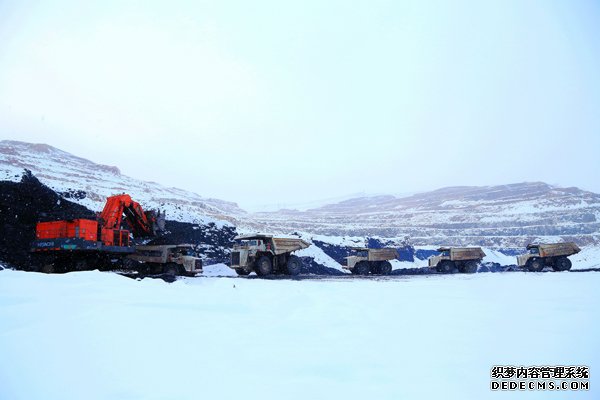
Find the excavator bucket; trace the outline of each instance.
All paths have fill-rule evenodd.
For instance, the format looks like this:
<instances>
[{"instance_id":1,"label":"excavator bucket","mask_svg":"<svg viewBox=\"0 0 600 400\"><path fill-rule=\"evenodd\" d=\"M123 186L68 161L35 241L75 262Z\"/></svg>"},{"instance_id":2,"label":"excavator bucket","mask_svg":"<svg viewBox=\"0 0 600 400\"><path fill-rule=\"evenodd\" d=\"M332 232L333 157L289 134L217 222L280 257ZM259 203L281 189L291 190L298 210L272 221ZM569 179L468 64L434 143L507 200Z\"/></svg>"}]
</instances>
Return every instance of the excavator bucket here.
<instances>
[{"instance_id":1,"label":"excavator bucket","mask_svg":"<svg viewBox=\"0 0 600 400\"><path fill-rule=\"evenodd\" d=\"M160 234L164 233L165 229L166 220L165 219L166 213L161 213L161 210L156 211L152 210L146 212L147 219L152 225L152 229L154 236L160 235Z\"/></svg>"}]
</instances>

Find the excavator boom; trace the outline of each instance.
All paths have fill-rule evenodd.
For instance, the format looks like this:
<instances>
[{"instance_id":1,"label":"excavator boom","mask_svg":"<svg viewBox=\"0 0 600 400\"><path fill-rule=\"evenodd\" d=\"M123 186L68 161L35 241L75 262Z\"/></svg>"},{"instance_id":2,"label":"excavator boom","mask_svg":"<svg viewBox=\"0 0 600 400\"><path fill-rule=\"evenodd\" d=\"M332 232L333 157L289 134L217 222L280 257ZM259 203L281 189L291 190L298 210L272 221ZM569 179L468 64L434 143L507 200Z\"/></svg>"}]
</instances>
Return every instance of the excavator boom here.
<instances>
[{"instance_id":1,"label":"excavator boom","mask_svg":"<svg viewBox=\"0 0 600 400\"><path fill-rule=\"evenodd\" d=\"M155 236L157 230L160 226L159 221L161 216L160 213L157 215L151 211L145 213L140 204L132 200L130 196L126 194L122 194L109 197L103 210L100 215L103 229L120 229L123 222L127 224L135 237L148 237Z\"/></svg>"}]
</instances>

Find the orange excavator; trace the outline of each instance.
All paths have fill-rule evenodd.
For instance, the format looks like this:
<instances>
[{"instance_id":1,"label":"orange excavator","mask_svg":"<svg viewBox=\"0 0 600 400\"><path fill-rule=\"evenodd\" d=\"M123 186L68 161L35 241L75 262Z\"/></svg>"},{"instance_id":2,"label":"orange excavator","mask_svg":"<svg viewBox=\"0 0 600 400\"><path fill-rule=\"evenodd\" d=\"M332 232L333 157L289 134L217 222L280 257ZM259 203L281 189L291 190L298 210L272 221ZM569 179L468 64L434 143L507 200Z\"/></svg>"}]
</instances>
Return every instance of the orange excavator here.
<instances>
[{"instance_id":1,"label":"orange excavator","mask_svg":"<svg viewBox=\"0 0 600 400\"><path fill-rule=\"evenodd\" d=\"M43 222L36 223L36 238L32 244L32 252L42 256L44 268L53 270L43 272L53 272L57 269L62 269L67 265L75 269L87 269L91 263L93 268L100 262L113 258L133 253L135 249L130 240L130 233L136 239L156 236L159 232L164 231L164 214L153 211L144 211L140 204L132 200L128 193L109 197L102 211L95 220L89 219L77 219ZM63 268L55 268L61 264Z\"/></svg>"}]
</instances>

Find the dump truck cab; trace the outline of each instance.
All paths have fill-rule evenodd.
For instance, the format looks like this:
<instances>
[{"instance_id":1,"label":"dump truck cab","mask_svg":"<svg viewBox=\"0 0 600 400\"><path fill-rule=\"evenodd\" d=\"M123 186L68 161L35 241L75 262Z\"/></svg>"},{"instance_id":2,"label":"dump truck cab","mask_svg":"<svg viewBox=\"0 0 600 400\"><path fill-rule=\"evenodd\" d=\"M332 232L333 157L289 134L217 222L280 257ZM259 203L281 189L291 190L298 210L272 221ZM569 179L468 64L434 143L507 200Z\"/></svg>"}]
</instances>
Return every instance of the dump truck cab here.
<instances>
[{"instance_id":1,"label":"dump truck cab","mask_svg":"<svg viewBox=\"0 0 600 400\"><path fill-rule=\"evenodd\" d=\"M273 238L259 237L249 237L239 236L235 238L236 242L233 247L231 263L231 267L239 266L242 268L246 267L251 264L251 260L257 259L262 253L268 253L273 256L273 252L271 249L271 242L268 250L265 241Z\"/></svg>"},{"instance_id":2,"label":"dump truck cab","mask_svg":"<svg viewBox=\"0 0 600 400\"><path fill-rule=\"evenodd\" d=\"M392 269L391 263L389 261L398 257L397 249L391 248L373 249L358 247L350 248L350 255L346 257L347 263L343 268L348 270L352 273L358 275L366 275L370 274L385 275L391 273Z\"/></svg>"},{"instance_id":3,"label":"dump truck cab","mask_svg":"<svg viewBox=\"0 0 600 400\"><path fill-rule=\"evenodd\" d=\"M454 247L442 247L437 249L440 254L430 257L428 260L429 267L434 268L439 272L444 273L452 273L456 269L462 273L475 273L477 270L480 262L486 255L480 247L468 247L464 248Z\"/></svg>"},{"instance_id":4,"label":"dump truck cab","mask_svg":"<svg viewBox=\"0 0 600 400\"><path fill-rule=\"evenodd\" d=\"M296 275L300 273L302 265L301 259L291 253L308 247L310 244L299 238L293 238L275 237L271 235L261 234L253 235L241 235L233 239L236 241L232 249L230 267L234 269L240 275L247 275L253 272L260 276L265 276L274 273L281 273L291 275Z\"/></svg>"},{"instance_id":5,"label":"dump truck cab","mask_svg":"<svg viewBox=\"0 0 600 400\"><path fill-rule=\"evenodd\" d=\"M530 244L526 246L527 252L524 254L517 256L517 265L520 267L525 267L530 259L534 259L540 256L540 252L539 245L534 244Z\"/></svg>"},{"instance_id":6,"label":"dump truck cab","mask_svg":"<svg viewBox=\"0 0 600 400\"><path fill-rule=\"evenodd\" d=\"M526 247L527 253L517 256L517 265L521 267L533 272L540 272L547 266L551 266L554 271L566 271L571 269L573 263L566 257L581 252L580 248L573 242L564 242L566 243L543 244L530 244Z\"/></svg>"},{"instance_id":7,"label":"dump truck cab","mask_svg":"<svg viewBox=\"0 0 600 400\"><path fill-rule=\"evenodd\" d=\"M177 245L148 245L135 247L135 252L127 257L143 264L145 270L149 273L157 274L164 273L170 275L182 275L193 276L202 273L202 260L197 255L192 244L179 244Z\"/></svg>"},{"instance_id":8,"label":"dump truck cab","mask_svg":"<svg viewBox=\"0 0 600 400\"><path fill-rule=\"evenodd\" d=\"M431 256L428 260L428 265L431 267L435 267L443 260L451 260L450 249L446 248L441 248L437 250L439 254L435 256Z\"/></svg>"}]
</instances>

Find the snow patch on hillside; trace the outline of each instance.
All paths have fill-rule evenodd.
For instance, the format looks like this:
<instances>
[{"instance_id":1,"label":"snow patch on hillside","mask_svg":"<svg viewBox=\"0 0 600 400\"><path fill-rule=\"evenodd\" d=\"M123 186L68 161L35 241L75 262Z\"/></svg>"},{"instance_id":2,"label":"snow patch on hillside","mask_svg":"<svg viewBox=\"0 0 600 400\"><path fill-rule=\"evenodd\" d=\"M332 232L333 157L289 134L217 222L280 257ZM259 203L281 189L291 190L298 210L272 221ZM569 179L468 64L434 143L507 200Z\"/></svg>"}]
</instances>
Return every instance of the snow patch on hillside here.
<instances>
[{"instance_id":1,"label":"snow patch on hillside","mask_svg":"<svg viewBox=\"0 0 600 400\"><path fill-rule=\"evenodd\" d=\"M600 268L600 246L589 246L582 248L581 253L568 257L572 262L572 269L576 270L577 269Z\"/></svg>"},{"instance_id":2,"label":"snow patch on hillside","mask_svg":"<svg viewBox=\"0 0 600 400\"><path fill-rule=\"evenodd\" d=\"M300 234L302 238L306 238L311 241L315 240L329 244L338 246L343 247L365 247L365 238L356 236L330 236L308 233L309 232L304 232Z\"/></svg>"},{"instance_id":3,"label":"snow patch on hillside","mask_svg":"<svg viewBox=\"0 0 600 400\"><path fill-rule=\"evenodd\" d=\"M482 261L485 262L490 262L499 264L503 266L513 265L516 264L516 258L512 256L505 255L499 251L488 248L482 248L482 249L486 255Z\"/></svg>"},{"instance_id":4,"label":"snow patch on hillside","mask_svg":"<svg viewBox=\"0 0 600 400\"><path fill-rule=\"evenodd\" d=\"M121 174L118 168L95 163L47 145L26 143L15 141L0 141L0 180L19 181L24 169L28 169L44 184L68 199L84 206L93 211L101 211L108 196L125 193L129 194L146 209L158 209L166 211L168 219L183 222L202 224L214 223L219 226L232 225L238 218L246 213L234 203L221 200L203 197L193 192L161 185L157 183L138 180Z\"/></svg>"},{"instance_id":5,"label":"snow patch on hillside","mask_svg":"<svg viewBox=\"0 0 600 400\"><path fill-rule=\"evenodd\" d=\"M9 165L2 165L0 169L0 181L20 182L22 178L26 171L22 168Z\"/></svg>"}]
</instances>

